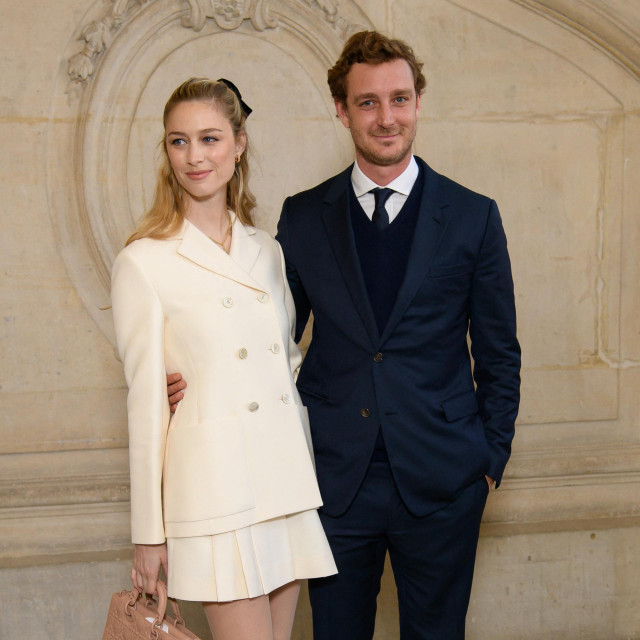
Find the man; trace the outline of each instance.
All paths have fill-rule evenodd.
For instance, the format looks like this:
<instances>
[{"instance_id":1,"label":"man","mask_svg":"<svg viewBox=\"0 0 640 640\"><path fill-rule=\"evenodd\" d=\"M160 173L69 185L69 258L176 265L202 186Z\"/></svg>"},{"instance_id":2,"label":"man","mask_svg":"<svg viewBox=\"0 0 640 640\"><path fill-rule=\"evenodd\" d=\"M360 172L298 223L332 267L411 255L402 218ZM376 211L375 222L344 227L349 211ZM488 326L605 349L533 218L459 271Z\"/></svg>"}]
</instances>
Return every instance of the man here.
<instances>
[{"instance_id":1,"label":"man","mask_svg":"<svg viewBox=\"0 0 640 640\"><path fill-rule=\"evenodd\" d=\"M298 378L298 390L309 411L318 479L324 503L320 513L339 571L338 575L309 582L315 640L371 640L374 631L376 602L387 551L390 556L398 592L401 639L464 639L465 618L469 600L480 522L489 487L499 484L509 456L519 401L520 348L517 343L513 287L505 237L495 201L470 191L433 171L425 162L411 154L425 81L420 64L407 44L367 31L352 35L328 77L338 116L353 137L356 163L323 184L285 200L278 230L297 313L297 340L301 335L312 310L314 319L312 339ZM472 365L466 336L471 341Z\"/></svg>"}]
</instances>

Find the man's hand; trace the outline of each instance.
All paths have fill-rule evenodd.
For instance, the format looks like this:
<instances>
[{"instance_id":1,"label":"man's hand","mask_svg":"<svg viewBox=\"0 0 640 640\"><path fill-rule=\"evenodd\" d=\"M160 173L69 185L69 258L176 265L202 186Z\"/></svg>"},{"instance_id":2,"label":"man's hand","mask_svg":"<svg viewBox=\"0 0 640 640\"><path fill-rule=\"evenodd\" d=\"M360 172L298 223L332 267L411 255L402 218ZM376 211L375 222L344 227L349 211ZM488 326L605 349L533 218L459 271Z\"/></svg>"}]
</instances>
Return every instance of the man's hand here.
<instances>
[{"instance_id":1,"label":"man's hand","mask_svg":"<svg viewBox=\"0 0 640 640\"><path fill-rule=\"evenodd\" d=\"M184 395L183 390L187 387L187 383L182 378L180 373L176 372L176 373L167 374L167 392L171 413L175 413L178 403L183 399Z\"/></svg>"},{"instance_id":2,"label":"man's hand","mask_svg":"<svg viewBox=\"0 0 640 640\"><path fill-rule=\"evenodd\" d=\"M489 488L489 490L493 489L495 486L495 480L494 480L487 475L485 475Z\"/></svg>"},{"instance_id":3,"label":"man's hand","mask_svg":"<svg viewBox=\"0 0 640 640\"><path fill-rule=\"evenodd\" d=\"M165 576L168 576L167 549L166 543L154 545L144 545L136 544L134 547L134 555L131 573L131 579L135 588L148 594L153 595L157 595L157 588L156 584L159 576L160 567L163 568Z\"/></svg>"}]
</instances>

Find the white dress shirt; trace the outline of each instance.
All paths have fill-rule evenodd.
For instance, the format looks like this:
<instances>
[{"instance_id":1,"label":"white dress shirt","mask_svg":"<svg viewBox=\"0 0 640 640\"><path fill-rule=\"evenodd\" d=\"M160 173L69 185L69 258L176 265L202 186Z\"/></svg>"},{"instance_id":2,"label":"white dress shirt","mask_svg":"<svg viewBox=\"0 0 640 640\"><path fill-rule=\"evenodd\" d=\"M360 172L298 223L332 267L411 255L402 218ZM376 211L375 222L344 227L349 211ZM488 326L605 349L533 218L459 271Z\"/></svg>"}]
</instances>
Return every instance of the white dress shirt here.
<instances>
[{"instance_id":1,"label":"white dress shirt","mask_svg":"<svg viewBox=\"0 0 640 640\"><path fill-rule=\"evenodd\" d=\"M351 176L352 186L359 202L367 216L372 219L375 203L375 196L370 191L375 188L388 188L394 191L385 203L385 208L389 216L389 223L393 222L404 205L419 174L419 169L414 156L412 155L410 162L405 171L387 185L378 185L363 173L356 159Z\"/></svg>"}]
</instances>

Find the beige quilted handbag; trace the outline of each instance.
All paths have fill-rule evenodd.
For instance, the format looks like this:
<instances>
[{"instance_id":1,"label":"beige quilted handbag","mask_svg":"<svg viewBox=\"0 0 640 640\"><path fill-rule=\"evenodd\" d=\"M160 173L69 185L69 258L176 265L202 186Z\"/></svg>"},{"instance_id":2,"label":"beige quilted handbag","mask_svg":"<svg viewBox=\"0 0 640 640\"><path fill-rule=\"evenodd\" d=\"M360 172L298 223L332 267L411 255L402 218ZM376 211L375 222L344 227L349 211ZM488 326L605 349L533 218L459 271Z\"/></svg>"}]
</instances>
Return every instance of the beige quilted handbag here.
<instances>
[{"instance_id":1,"label":"beige quilted handbag","mask_svg":"<svg viewBox=\"0 0 640 640\"><path fill-rule=\"evenodd\" d=\"M113 595L110 604L103 636L103 640L201 640L187 629L176 602L168 597L165 583L158 580L158 597L157 601L149 596L143 596L136 588L130 591L124 590ZM173 616L166 615L166 609L168 600L171 604Z\"/></svg>"}]
</instances>

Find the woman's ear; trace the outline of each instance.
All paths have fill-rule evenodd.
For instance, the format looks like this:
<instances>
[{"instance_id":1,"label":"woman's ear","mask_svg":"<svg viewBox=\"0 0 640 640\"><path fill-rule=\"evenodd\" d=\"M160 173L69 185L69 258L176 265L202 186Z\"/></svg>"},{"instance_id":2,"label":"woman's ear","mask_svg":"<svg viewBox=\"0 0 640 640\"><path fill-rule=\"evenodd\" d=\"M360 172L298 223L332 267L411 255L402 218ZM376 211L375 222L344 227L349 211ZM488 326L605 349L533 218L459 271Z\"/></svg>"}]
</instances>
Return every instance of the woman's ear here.
<instances>
[{"instance_id":1,"label":"woman's ear","mask_svg":"<svg viewBox=\"0 0 640 640\"><path fill-rule=\"evenodd\" d=\"M240 131L236 138L236 156L242 155L246 148L247 139L245 131Z\"/></svg>"}]
</instances>

